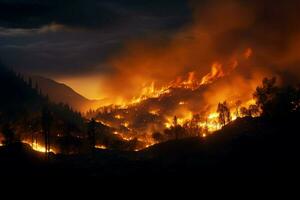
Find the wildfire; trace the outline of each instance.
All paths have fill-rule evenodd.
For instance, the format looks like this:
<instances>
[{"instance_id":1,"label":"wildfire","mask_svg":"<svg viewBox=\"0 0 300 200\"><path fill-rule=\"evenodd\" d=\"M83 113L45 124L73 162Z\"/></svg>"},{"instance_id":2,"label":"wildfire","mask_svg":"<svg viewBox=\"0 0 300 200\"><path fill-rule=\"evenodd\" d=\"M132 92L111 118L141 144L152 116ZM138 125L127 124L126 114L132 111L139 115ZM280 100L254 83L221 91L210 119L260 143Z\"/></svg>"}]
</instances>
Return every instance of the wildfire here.
<instances>
[{"instance_id":1,"label":"wildfire","mask_svg":"<svg viewBox=\"0 0 300 200\"><path fill-rule=\"evenodd\" d=\"M201 85L207 84L211 83L217 79L223 77L224 75L223 69L222 68L222 64L221 64L217 62L216 62L212 64L211 72L207 74L207 75L203 77L201 81Z\"/></svg>"},{"instance_id":2,"label":"wildfire","mask_svg":"<svg viewBox=\"0 0 300 200\"><path fill-rule=\"evenodd\" d=\"M30 145L31 148L35 151L43 153L46 153L46 149L45 150L45 146L40 144L36 142L37 143L33 143L25 140L23 141L22 142L29 145ZM48 152L50 152L56 154L56 152L52 149L49 150L51 151L47 151Z\"/></svg>"},{"instance_id":3,"label":"wildfire","mask_svg":"<svg viewBox=\"0 0 300 200\"><path fill-rule=\"evenodd\" d=\"M125 141L131 141L136 140L143 145L139 146L136 151L149 147L155 144L160 140L165 141L165 137L173 138L169 132L179 130L190 136L197 136L205 138L219 130L225 125L243 116L250 115L255 117L261 115L257 110L251 114L250 109L255 107L255 100L244 94L232 94L230 89L223 93L221 88L220 96L216 95L217 101L203 95L216 84L221 83L223 77L227 76L241 64L252 56L253 50L248 47L242 54L232 58L227 62L213 62L211 69L206 75L200 77L195 70L189 73L178 77L174 80L162 86L153 81L143 86L140 94L130 100L119 105L113 105L107 108L102 108L103 111L98 120L100 122L114 129L113 134ZM226 115L226 120L222 122L222 117L217 109L218 105L221 101L226 101L226 111L230 114ZM213 97L219 91L213 91ZM157 137L153 138L154 133L158 133ZM249 95L253 92L249 90ZM203 96L206 101L202 101ZM244 112L240 111L242 107Z\"/></svg>"}]
</instances>

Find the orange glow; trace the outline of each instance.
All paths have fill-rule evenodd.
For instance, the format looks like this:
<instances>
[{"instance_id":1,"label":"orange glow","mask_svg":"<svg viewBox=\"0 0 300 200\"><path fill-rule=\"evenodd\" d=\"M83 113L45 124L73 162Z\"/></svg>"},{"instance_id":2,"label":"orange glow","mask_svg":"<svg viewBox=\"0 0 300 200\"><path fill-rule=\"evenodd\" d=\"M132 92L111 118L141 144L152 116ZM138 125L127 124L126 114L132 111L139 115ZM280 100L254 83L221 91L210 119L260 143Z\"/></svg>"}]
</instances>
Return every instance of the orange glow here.
<instances>
[{"instance_id":1,"label":"orange glow","mask_svg":"<svg viewBox=\"0 0 300 200\"><path fill-rule=\"evenodd\" d=\"M155 110L150 110L149 113L153 115L159 115L160 109L153 109Z\"/></svg>"},{"instance_id":2,"label":"orange glow","mask_svg":"<svg viewBox=\"0 0 300 200\"><path fill-rule=\"evenodd\" d=\"M248 59L252 56L253 52L251 48L249 48L245 51L244 56L247 60Z\"/></svg>"},{"instance_id":3,"label":"orange glow","mask_svg":"<svg viewBox=\"0 0 300 200\"><path fill-rule=\"evenodd\" d=\"M38 143L34 143L24 140L25 141L21 141L24 143L30 145L30 146L33 150L38 152L45 153L46 151L45 146ZM53 149L49 149L51 150L47 152L50 152L56 154L56 153Z\"/></svg>"},{"instance_id":4,"label":"orange glow","mask_svg":"<svg viewBox=\"0 0 300 200\"><path fill-rule=\"evenodd\" d=\"M123 116L119 115L115 115L115 118L118 119L123 119Z\"/></svg>"},{"instance_id":5,"label":"orange glow","mask_svg":"<svg viewBox=\"0 0 300 200\"><path fill-rule=\"evenodd\" d=\"M103 149L104 150L108 148L104 145L96 145L95 148L98 149Z\"/></svg>"}]
</instances>

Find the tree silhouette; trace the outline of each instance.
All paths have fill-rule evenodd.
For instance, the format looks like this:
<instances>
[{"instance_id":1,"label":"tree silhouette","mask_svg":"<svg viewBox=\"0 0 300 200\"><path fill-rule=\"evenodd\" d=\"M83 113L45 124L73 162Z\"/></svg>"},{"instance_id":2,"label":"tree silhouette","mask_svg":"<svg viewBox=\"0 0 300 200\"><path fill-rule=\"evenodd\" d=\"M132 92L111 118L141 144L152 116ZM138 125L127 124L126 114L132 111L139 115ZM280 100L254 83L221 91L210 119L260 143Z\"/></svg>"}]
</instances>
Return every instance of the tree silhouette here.
<instances>
[{"instance_id":1,"label":"tree silhouette","mask_svg":"<svg viewBox=\"0 0 300 200\"><path fill-rule=\"evenodd\" d=\"M199 125L199 123L201 120L201 118L199 114L195 114L190 122L190 126L189 128L191 131L191 135L194 136L200 136L200 132L201 132Z\"/></svg>"},{"instance_id":2,"label":"tree silhouette","mask_svg":"<svg viewBox=\"0 0 300 200\"><path fill-rule=\"evenodd\" d=\"M240 113L243 117L247 117L252 115L251 114L249 110L250 109L248 109L245 107L241 107L240 109Z\"/></svg>"},{"instance_id":3,"label":"tree silhouette","mask_svg":"<svg viewBox=\"0 0 300 200\"><path fill-rule=\"evenodd\" d=\"M90 146L92 150L92 152L94 152L96 144L96 128L97 124L94 118L92 118L88 124L88 138Z\"/></svg>"},{"instance_id":4,"label":"tree silhouette","mask_svg":"<svg viewBox=\"0 0 300 200\"><path fill-rule=\"evenodd\" d=\"M152 135L152 137L155 141L159 142L163 142L164 141L164 137L163 134L162 134L159 132L154 132Z\"/></svg>"},{"instance_id":5,"label":"tree silhouette","mask_svg":"<svg viewBox=\"0 0 300 200\"><path fill-rule=\"evenodd\" d=\"M178 120L177 116L174 116L173 121L173 128L175 135L175 139L178 140L179 136L178 124Z\"/></svg>"},{"instance_id":6,"label":"tree silhouette","mask_svg":"<svg viewBox=\"0 0 300 200\"><path fill-rule=\"evenodd\" d=\"M226 100L225 102L221 103L218 104L217 112L219 113L219 123L223 126L224 126L231 121L231 117L230 110L228 107Z\"/></svg>"},{"instance_id":7,"label":"tree silhouette","mask_svg":"<svg viewBox=\"0 0 300 200\"><path fill-rule=\"evenodd\" d=\"M239 117L240 117L240 113L239 110L240 112L240 107L242 103L241 99L240 101L239 99L238 102L237 100L235 104L236 106L236 116Z\"/></svg>"},{"instance_id":8,"label":"tree silhouette","mask_svg":"<svg viewBox=\"0 0 300 200\"><path fill-rule=\"evenodd\" d=\"M250 116L255 117L259 115L260 113L259 107L256 105L250 105L248 110L250 115Z\"/></svg>"},{"instance_id":9,"label":"tree silhouette","mask_svg":"<svg viewBox=\"0 0 300 200\"><path fill-rule=\"evenodd\" d=\"M8 123L7 123L3 125L2 129L2 133L4 137L4 143L7 147L8 146L14 143L15 141L15 132L13 131Z\"/></svg>"},{"instance_id":10,"label":"tree silhouette","mask_svg":"<svg viewBox=\"0 0 300 200\"><path fill-rule=\"evenodd\" d=\"M278 87L276 87L276 78L274 77L270 79L266 78L264 78L262 82L262 86L257 88L253 96L256 100L257 104L262 111L263 111L263 115L267 116L271 116L272 108L272 103L278 91Z\"/></svg>"},{"instance_id":11,"label":"tree silhouette","mask_svg":"<svg viewBox=\"0 0 300 200\"><path fill-rule=\"evenodd\" d=\"M53 121L53 117L51 113L47 107L46 106L43 108L42 115L42 129L44 134L45 152L46 158L49 158L50 146L50 136L51 126Z\"/></svg>"}]
</instances>

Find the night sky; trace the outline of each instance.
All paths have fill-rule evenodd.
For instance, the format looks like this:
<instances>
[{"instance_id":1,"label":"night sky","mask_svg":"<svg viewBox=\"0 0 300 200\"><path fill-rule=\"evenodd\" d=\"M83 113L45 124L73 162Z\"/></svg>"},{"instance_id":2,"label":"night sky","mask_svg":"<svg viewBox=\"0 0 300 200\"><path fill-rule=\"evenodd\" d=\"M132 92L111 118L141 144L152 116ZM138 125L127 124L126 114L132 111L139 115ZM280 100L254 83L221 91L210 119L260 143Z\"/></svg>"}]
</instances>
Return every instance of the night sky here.
<instances>
[{"instance_id":1,"label":"night sky","mask_svg":"<svg viewBox=\"0 0 300 200\"><path fill-rule=\"evenodd\" d=\"M104 72L111 69L107 66L100 66L102 61L109 55L121 48L124 41L133 38L142 38L158 32L166 32L173 31L184 24L189 19L189 9L186 1L182 0L163 1L159 0L88 0L45 0L41 1L37 0L0 0L0 53L2 62L6 63L23 72L38 73L53 76L66 76L99 71Z\"/></svg>"}]
</instances>

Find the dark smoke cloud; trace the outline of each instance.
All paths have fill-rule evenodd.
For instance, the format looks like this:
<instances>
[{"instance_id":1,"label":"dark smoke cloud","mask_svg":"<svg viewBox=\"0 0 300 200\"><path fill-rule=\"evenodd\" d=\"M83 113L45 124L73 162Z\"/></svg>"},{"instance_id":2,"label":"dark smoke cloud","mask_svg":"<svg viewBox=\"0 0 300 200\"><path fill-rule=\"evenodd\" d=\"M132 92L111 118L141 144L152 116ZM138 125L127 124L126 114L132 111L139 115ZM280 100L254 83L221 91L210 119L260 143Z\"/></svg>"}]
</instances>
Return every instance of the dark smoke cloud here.
<instances>
[{"instance_id":1,"label":"dark smoke cloud","mask_svg":"<svg viewBox=\"0 0 300 200\"><path fill-rule=\"evenodd\" d=\"M132 38L142 37L162 31L169 32L179 27L186 22L189 16L188 8L185 0L174 0L170 5L170 1L127 0L42 0L0 0L0 59L8 65L13 66L16 70L28 73L35 73L52 77L63 76L75 76L84 74L107 73L111 71L109 67L101 64L106 57L112 54L122 46L125 40Z\"/></svg>"},{"instance_id":2,"label":"dark smoke cloud","mask_svg":"<svg viewBox=\"0 0 300 200\"><path fill-rule=\"evenodd\" d=\"M291 0L276 2L268 0L252 1L228 0L229 1L214 0L210 1L190 1L190 5L194 16L193 20L175 34L162 38L158 36L141 40L130 41L121 53L114 56L109 60L109 64L114 66L116 73L109 78L108 82L113 82L113 84L106 84L112 88L108 88L107 92L113 95L125 95L129 98L139 91L145 83L155 81L160 85L167 83L191 71L195 71L200 78L204 75L208 73L213 62L218 62L222 63L225 71L229 70L231 60L239 60L239 65L232 77L233 80L237 79L241 80L254 82L258 84L263 76L280 76L283 81L288 80L290 81L295 80L299 81L300 75L299 69L300 59L299 51L300 37L298 14L300 7L300 2ZM247 48L253 49L253 55L250 61L242 62L240 57ZM121 86L127 88L124 94L120 94L118 88ZM223 85L234 86L234 84L229 84L225 83ZM291 76L295 78L287 78Z\"/></svg>"}]
</instances>

